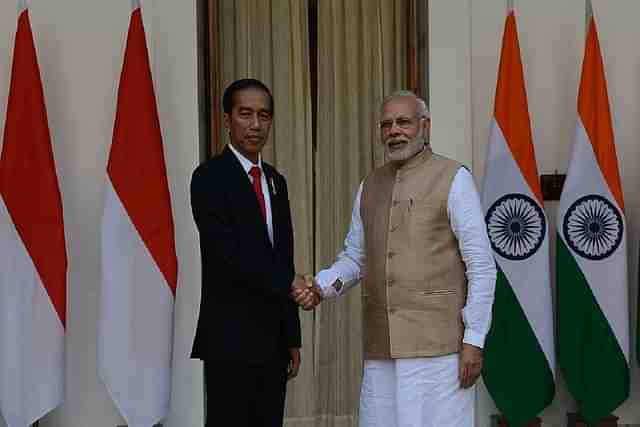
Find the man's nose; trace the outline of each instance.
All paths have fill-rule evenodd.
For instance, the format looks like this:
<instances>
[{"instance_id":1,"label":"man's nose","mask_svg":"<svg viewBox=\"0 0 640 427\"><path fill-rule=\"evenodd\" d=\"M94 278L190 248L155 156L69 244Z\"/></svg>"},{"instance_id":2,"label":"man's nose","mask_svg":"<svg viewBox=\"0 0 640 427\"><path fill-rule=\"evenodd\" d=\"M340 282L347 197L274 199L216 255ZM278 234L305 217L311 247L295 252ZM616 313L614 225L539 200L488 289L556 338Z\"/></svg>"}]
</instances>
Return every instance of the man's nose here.
<instances>
[{"instance_id":1,"label":"man's nose","mask_svg":"<svg viewBox=\"0 0 640 427\"><path fill-rule=\"evenodd\" d=\"M258 115L259 114L255 114L251 117L250 124L250 128L255 129L260 127L260 121Z\"/></svg>"},{"instance_id":2,"label":"man's nose","mask_svg":"<svg viewBox=\"0 0 640 427\"><path fill-rule=\"evenodd\" d=\"M396 136L402 133L401 130L401 129L397 124L396 120L394 120L389 131L389 135L392 136Z\"/></svg>"}]
</instances>

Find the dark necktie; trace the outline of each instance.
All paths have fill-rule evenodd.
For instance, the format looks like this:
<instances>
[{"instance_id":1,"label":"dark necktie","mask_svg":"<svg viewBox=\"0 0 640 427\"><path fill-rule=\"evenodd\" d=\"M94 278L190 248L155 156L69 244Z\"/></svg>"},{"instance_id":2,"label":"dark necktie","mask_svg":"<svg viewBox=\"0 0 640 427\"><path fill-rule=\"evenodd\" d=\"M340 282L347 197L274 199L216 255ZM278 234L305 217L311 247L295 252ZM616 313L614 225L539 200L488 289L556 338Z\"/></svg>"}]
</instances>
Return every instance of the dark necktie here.
<instances>
[{"instance_id":1,"label":"dark necktie","mask_svg":"<svg viewBox=\"0 0 640 427\"><path fill-rule=\"evenodd\" d=\"M249 172L253 179L253 187L259 204L263 219L264 219L265 223L267 222L266 209L265 202L262 190L261 179L261 170L258 166L253 166Z\"/></svg>"}]
</instances>

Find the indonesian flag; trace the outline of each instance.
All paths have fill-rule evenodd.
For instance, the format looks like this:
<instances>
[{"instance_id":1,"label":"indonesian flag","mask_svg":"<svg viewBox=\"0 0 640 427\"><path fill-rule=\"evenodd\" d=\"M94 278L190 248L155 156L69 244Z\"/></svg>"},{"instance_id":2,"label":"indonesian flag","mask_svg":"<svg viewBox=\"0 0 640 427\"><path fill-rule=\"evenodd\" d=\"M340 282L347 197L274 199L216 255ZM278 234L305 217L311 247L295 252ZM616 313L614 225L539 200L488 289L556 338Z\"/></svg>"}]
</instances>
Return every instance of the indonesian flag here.
<instances>
[{"instance_id":1,"label":"indonesian flag","mask_svg":"<svg viewBox=\"0 0 640 427\"><path fill-rule=\"evenodd\" d=\"M59 405L64 397L64 356L67 262L61 196L58 185L41 80L30 24L28 8L24 7L19 12L0 166L0 298L0 408L9 427L26 427Z\"/></svg>"},{"instance_id":2,"label":"indonesian flag","mask_svg":"<svg viewBox=\"0 0 640 427\"><path fill-rule=\"evenodd\" d=\"M558 215L557 263L558 357L569 390L577 402L579 411L590 424L614 410L629 396L629 343L626 226L622 188L619 173L603 62L594 17L589 19L578 99L578 118L575 141L568 172L561 198Z\"/></svg>"},{"instance_id":3,"label":"indonesian flag","mask_svg":"<svg viewBox=\"0 0 640 427\"><path fill-rule=\"evenodd\" d=\"M483 377L486 385L497 406L511 426L525 425L552 402L555 391L555 360L549 260L548 223L543 207L543 202L535 156L515 16L511 10L506 18L495 98L495 111L492 123L482 199L488 231L498 269L492 325L485 344Z\"/></svg>"},{"instance_id":4,"label":"indonesian flag","mask_svg":"<svg viewBox=\"0 0 640 427\"><path fill-rule=\"evenodd\" d=\"M118 409L130 427L150 427L166 416L169 407L172 352L174 302L177 282L177 264L174 236L174 229L161 134L139 2L134 2L119 88L113 138L107 169L104 214L102 225L102 269L101 308L98 329L98 363L100 374Z\"/></svg>"}]
</instances>

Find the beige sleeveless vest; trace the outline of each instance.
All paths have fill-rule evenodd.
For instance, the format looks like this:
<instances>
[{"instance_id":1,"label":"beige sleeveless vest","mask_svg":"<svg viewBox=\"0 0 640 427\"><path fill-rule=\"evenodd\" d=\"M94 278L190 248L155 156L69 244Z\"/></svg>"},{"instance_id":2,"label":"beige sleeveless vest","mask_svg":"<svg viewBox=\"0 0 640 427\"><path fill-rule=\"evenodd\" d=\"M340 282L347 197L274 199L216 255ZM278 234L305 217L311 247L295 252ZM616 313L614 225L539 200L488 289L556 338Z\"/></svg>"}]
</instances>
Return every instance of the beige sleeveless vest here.
<instances>
[{"instance_id":1,"label":"beige sleeveless vest","mask_svg":"<svg viewBox=\"0 0 640 427\"><path fill-rule=\"evenodd\" d=\"M363 296L365 348L365 359L439 356L459 351L463 337L462 309L465 303L467 285L464 265L459 252L457 240L451 229L447 211L448 194L454 177L461 165L454 161L432 153L429 147L399 168L391 162L375 170L365 179L361 199L361 213L364 229L367 266L363 284Z\"/></svg>"}]
</instances>

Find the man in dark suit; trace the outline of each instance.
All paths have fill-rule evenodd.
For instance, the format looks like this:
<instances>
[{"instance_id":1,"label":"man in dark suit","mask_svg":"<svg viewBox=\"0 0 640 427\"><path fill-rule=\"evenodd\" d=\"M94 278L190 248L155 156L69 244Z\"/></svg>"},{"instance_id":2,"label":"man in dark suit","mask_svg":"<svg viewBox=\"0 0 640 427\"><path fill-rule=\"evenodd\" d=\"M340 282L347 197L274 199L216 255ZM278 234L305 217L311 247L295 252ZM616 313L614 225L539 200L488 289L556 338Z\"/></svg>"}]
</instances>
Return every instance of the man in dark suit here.
<instances>
[{"instance_id":1,"label":"man in dark suit","mask_svg":"<svg viewBox=\"0 0 640 427\"><path fill-rule=\"evenodd\" d=\"M204 360L207 397L207 426L264 427L282 426L287 379L294 378L299 370L301 338L298 307L290 297L291 291L308 287L303 278L295 274L293 258L293 233L286 181L273 167L262 161L260 153L268 138L273 118L273 98L268 88L258 80L244 79L231 83L223 95L224 123L229 133L230 143L221 154L202 164L194 171L191 184L191 201L193 214L200 236L202 267L202 292L199 318L191 357Z\"/></svg>"}]
</instances>

